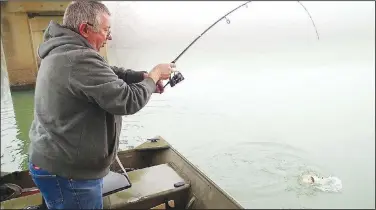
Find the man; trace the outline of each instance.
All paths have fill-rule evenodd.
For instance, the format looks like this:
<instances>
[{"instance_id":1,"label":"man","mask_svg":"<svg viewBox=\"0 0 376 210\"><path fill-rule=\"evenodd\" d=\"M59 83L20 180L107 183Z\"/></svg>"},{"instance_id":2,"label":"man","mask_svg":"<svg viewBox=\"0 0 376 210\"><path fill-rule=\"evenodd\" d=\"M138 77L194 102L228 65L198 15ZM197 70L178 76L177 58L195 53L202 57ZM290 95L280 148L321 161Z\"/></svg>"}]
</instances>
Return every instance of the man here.
<instances>
[{"instance_id":1,"label":"man","mask_svg":"<svg viewBox=\"0 0 376 210\"><path fill-rule=\"evenodd\" d=\"M172 72L173 64L166 63L157 65L148 73L129 70L109 66L98 52L111 38L110 27L110 12L101 2L81 0L70 4L66 9L62 25L51 22L44 35L44 41L38 49L38 54L41 59L41 63L36 82L34 119L30 128L29 169L34 182L40 190L48 208L59 209L67 208L72 209L92 209L103 208L102 193L103 177L108 175L110 164L114 161L118 148L122 120L120 116L134 114L145 106L154 92L163 93L162 80L167 80Z\"/></svg>"}]
</instances>

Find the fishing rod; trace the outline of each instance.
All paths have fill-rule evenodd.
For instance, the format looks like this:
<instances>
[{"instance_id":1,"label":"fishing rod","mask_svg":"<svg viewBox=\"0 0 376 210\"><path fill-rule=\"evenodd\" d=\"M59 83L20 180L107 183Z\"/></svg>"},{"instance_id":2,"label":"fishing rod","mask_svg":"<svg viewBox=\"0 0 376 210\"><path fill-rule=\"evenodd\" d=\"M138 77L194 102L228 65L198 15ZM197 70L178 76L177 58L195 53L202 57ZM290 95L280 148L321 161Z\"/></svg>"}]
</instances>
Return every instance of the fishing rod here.
<instances>
[{"instance_id":1,"label":"fishing rod","mask_svg":"<svg viewBox=\"0 0 376 210\"><path fill-rule=\"evenodd\" d=\"M197 37L171 62L175 64L180 57L200 38L215 25L219 22L224 19L226 19L227 24L230 24L230 21L227 16L229 15L240 8L244 6L248 9L248 3L252 2L251 1L247 1L247 2L240 5L235 8L224 15L216 21L211 25ZM172 87L184 80L184 78L182 74L178 71L174 71L172 75L170 75L169 81L165 84L164 89L169 83L171 87ZM312 17L305 6L299 1L297 1L304 9L307 13L309 16L314 27L316 32L317 38L319 41L319 35L315 24Z\"/></svg>"}]
</instances>

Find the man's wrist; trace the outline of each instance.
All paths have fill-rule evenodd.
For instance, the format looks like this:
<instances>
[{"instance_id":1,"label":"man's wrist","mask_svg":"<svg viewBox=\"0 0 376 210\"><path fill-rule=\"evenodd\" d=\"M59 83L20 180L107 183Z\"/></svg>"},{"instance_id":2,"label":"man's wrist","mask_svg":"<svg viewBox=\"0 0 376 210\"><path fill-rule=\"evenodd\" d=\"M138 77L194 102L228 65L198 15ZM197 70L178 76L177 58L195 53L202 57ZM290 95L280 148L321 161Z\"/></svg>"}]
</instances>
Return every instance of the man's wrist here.
<instances>
[{"instance_id":1,"label":"man's wrist","mask_svg":"<svg viewBox=\"0 0 376 210\"><path fill-rule=\"evenodd\" d=\"M148 75L149 74L144 72L143 75L144 80L145 79L149 77Z\"/></svg>"},{"instance_id":2,"label":"man's wrist","mask_svg":"<svg viewBox=\"0 0 376 210\"><path fill-rule=\"evenodd\" d=\"M147 74L147 77L151 77L149 78L153 79L154 82L157 83L159 79L159 75L156 74L156 72L149 72L151 73Z\"/></svg>"}]
</instances>

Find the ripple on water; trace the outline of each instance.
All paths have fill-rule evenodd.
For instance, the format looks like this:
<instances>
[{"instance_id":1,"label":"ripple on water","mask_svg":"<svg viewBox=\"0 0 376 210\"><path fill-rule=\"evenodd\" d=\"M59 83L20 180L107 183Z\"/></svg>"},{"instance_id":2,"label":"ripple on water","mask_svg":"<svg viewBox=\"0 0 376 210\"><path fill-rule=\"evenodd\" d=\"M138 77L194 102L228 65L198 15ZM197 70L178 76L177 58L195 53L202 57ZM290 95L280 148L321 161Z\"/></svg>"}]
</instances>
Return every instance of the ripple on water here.
<instances>
[{"instance_id":1,"label":"ripple on water","mask_svg":"<svg viewBox=\"0 0 376 210\"><path fill-rule=\"evenodd\" d=\"M24 157L22 153L22 147L21 143L17 138L18 133L19 135L19 130L17 126L12 102L11 97L4 94L4 98L2 98L1 103L1 170L5 172L11 172L17 170L21 170L22 164Z\"/></svg>"},{"instance_id":2,"label":"ripple on water","mask_svg":"<svg viewBox=\"0 0 376 210\"><path fill-rule=\"evenodd\" d=\"M326 172L317 165L309 161L309 157L307 152L289 145L275 142L245 142L231 146L223 147L214 152L217 154L208 159L205 169L213 180L241 202L243 200L252 207L256 207L252 203L253 200L272 199L274 197L279 197L277 200L284 200L285 204L277 205L277 201L274 204L268 203L262 206L266 207L269 206L279 208L287 203L287 200L293 200L291 206L285 208L303 208L299 201L302 196L305 197L315 196L319 191L315 187L300 184L299 179L303 174L313 172L324 176Z\"/></svg>"}]
</instances>

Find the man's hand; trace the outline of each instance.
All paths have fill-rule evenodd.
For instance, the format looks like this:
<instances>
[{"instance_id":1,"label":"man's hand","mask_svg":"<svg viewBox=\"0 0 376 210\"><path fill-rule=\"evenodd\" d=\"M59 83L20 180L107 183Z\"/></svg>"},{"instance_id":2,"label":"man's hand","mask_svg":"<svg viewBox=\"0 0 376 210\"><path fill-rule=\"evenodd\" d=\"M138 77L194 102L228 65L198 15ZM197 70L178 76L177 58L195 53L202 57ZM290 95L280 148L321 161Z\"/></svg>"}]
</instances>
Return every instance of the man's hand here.
<instances>
[{"instance_id":1,"label":"man's hand","mask_svg":"<svg viewBox=\"0 0 376 210\"><path fill-rule=\"evenodd\" d=\"M156 84L159 80L167 80L169 79L172 72L173 72L173 68L175 68L175 64L173 63L162 63L164 64L159 64L154 67L149 73L148 76L153 79Z\"/></svg>"},{"instance_id":2,"label":"man's hand","mask_svg":"<svg viewBox=\"0 0 376 210\"><path fill-rule=\"evenodd\" d=\"M173 63L162 63L164 64L159 64L154 67L148 74L144 74L144 76L152 78L156 84L156 93L160 93L160 94L164 92L163 84L162 82L163 80L167 80L169 79L171 74L174 70L172 69L176 67L177 66Z\"/></svg>"},{"instance_id":3,"label":"man's hand","mask_svg":"<svg viewBox=\"0 0 376 210\"><path fill-rule=\"evenodd\" d=\"M156 85L157 85L156 92L157 93L158 93L162 94L164 91L164 86L162 80L159 80Z\"/></svg>"},{"instance_id":4,"label":"man's hand","mask_svg":"<svg viewBox=\"0 0 376 210\"><path fill-rule=\"evenodd\" d=\"M164 86L162 80L158 80L156 84L156 89L155 93L160 93L161 95L164 91ZM144 73L144 74L144 79L150 76L148 75L150 74Z\"/></svg>"}]
</instances>

